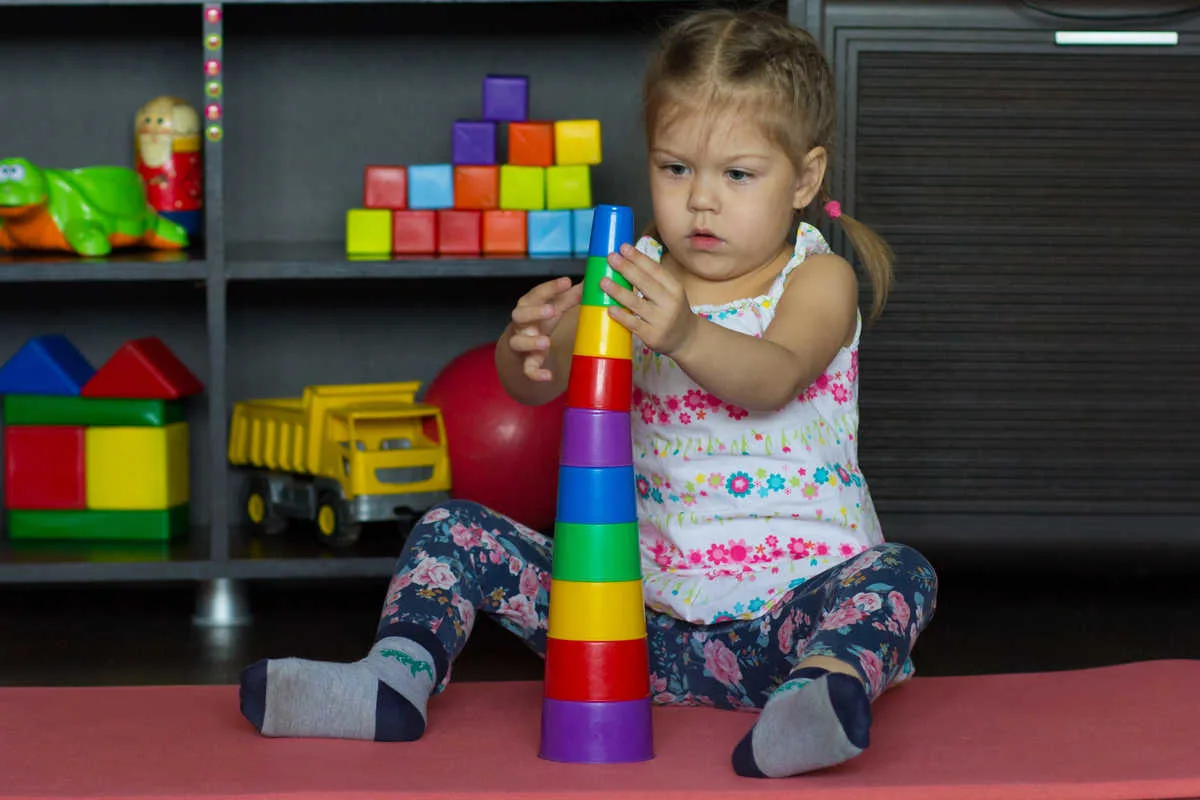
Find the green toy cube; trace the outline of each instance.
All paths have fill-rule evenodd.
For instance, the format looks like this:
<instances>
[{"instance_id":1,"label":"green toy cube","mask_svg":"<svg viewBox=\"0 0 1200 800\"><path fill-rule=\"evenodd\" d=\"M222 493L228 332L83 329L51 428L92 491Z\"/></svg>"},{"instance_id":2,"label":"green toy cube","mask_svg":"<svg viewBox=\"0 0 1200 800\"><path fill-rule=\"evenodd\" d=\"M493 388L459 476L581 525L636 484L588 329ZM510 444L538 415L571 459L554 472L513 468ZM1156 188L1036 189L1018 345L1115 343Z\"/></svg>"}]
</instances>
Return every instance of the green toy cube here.
<instances>
[{"instance_id":1,"label":"green toy cube","mask_svg":"<svg viewBox=\"0 0 1200 800\"><path fill-rule=\"evenodd\" d=\"M572 165L568 166L553 166L546 168L546 209L576 209L592 207L590 179L590 167L586 165Z\"/></svg>"},{"instance_id":2,"label":"green toy cube","mask_svg":"<svg viewBox=\"0 0 1200 800\"><path fill-rule=\"evenodd\" d=\"M506 164L500 166L500 208L504 210L543 210L546 206L546 168L538 166L522 166Z\"/></svg>"},{"instance_id":3,"label":"green toy cube","mask_svg":"<svg viewBox=\"0 0 1200 800\"><path fill-rule=\"evenodd\" d=\"M356 208L348 211L346 218L346 253L356 255L383 255L392 253L392 211L387 209L368 209Z\"/></svg>"}]
</instances>

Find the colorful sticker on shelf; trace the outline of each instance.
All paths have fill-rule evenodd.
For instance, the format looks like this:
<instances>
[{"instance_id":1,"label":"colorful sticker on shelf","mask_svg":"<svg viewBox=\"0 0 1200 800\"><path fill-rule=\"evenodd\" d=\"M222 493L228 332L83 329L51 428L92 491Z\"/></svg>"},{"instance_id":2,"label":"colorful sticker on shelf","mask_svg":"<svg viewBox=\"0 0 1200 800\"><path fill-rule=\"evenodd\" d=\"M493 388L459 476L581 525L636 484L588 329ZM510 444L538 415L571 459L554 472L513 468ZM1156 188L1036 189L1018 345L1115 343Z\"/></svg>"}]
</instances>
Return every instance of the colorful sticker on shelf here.
<instances>
[{"instance_id":1,"label":"colorful sticker on shelf","mask_svg":"<svg viewBox=\"0 0 1200 800\"><path fill-rule=\"evenodd\" d=\"M217 104L213 103L206 106L205 113L207 120L214 121L219 119L221 115L221 107Z\"/></svg>"},{"instance_id":2,"label":"colorful sticker on shelf","mask_svg":"<svg viewBox=\"0 0 1200 800\"><path fill-rule=\"evenodd\" d=\"M214 80L208 82L205 87L205 92L209 97L218 98L222 95L222 84L218 81Z\"/></svg>"},{"instance_id":3,"label":"colorful sticker on shelf","mask_svg":"<svg viewBox=\"0 0 1200 800\"><path fill-rule=\"evenodd\" d=\"M208 126L207 131L207 137L210 141L217 142L221 140L223 133L221 126L216 124Z\"/></svg>"},{"instance_id":4,"label":"colorful sticker on shelf","mask_svg":"<svg viewBox=\"0 0 1200 800\"><path fill-rule=\"evenodd\" d=\"M210 24L217 24L221 21L222 13L220 8L211 6L205 9L205 20Z\"/></svg>"},{"instance_id":5,"label":"colorful sticker on shelf","mask_svg":"<svg viewBox=\"0 0 1200 800\"><path fill-rule=\"evenodd\" d=\"M210 59L205 62L204 69L207 76L214 77L219 75L221 71L221 66L219 61L215 59Z\"/></svg>"},{"instance_id":6,"label":"colorful sticker on shelf","mask_svg":"<svg viewBox=\"0 0 1200 800\"><path fill-rule=\"evenodd\" d=\"M136 169L144 184L149 205L160 214L182 226L191 236L199 233L203 195L200 132L201 123L197 112L182 99L165 95L154 98L139 109L134 121Z\"/></svg>"},{"instance_id":7,"label":"colorful sticker on shelf","mask_svg":"<svg viewBox=\"0 0 1200 800\"><path fill-rule=\"evenodd\" d=\"M220 34L212 34L207 36L205 40L206 47L211 50L215 50L220 48L222 40Z\"/></svg>"}]
</instances>

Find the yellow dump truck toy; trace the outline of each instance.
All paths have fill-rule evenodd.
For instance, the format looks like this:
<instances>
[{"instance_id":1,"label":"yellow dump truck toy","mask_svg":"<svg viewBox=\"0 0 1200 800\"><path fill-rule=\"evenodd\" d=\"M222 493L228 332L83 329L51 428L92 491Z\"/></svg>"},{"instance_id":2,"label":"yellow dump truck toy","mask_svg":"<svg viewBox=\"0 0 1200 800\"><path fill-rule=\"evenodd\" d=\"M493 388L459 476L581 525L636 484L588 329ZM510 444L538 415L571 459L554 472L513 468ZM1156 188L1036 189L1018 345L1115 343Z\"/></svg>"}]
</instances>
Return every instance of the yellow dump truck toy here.
<instances>
[{"instance_id":1,"label":"yellow dump truck toy","mask_svg":"<svg viewBox=\"0 0 1200 800\"><path fill-rule=\"evenodd\" d=\"M292 518L314 521L321 540L331 544L350 544L358 538L363 523L394 520L409 512L418 512L449 497L450 471L444 422L439 408L415 402L420 381L372 384L308 386L299 398L246 400L235 404L231 421L228 454L230 463L249 470L244 507L252 527L270 532L281 530Z\"/></svg>"}]
</instances>

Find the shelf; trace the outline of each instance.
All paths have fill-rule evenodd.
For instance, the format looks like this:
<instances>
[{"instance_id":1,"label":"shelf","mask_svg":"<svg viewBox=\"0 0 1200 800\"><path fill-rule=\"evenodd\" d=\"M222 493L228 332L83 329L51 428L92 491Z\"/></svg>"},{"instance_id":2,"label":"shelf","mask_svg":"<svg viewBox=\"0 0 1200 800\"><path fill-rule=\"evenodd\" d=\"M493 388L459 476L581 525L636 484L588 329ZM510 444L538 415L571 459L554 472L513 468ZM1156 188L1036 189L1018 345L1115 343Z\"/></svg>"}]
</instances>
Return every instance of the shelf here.
<instances>
[{"instance_id":1,"label":"shelf","mask_svg":"<svg viewBox=\"0 0 1200 800\"><path fill-rule=\"evenodd\" d=\"M230 550L231 560L217 567L221 575L243 579L266 578L281 578L391 576L409 528L407 523L366 525L360 539L351 547L331 548L320 543L314 530L300 522L280 533L267 536L253 534L244 529L235 527L231 532Z\"/></svg>"},{"instance_id":2,"label":"shelf","mask_svg":"<svg viewBox=\"0 0 1200 800\"><path fill-rule=\"evenodd\" d=\"M393 5L416 4L453 4L458 3L508 5L513 5L513 0L224 0L223 6L308 5L384 4ZM0 7L17 6L166 6L201 6L205 0L0 0ZM671 3L677 0L515 0L521 3L549 4L554 3L585 4L596 4Z\"/></svg>"},{"instance_id":3,"label":"shelf","mask_svg":"<svg viewBox=\"0 0 1200 800\"><path fill-rule=\"evenodd\" d=\"M226 275L230 281L298 280L364 278L412 279L419 278L491 277L554 277L562 275L583 276L586 258L580 257L489 257L485 258L381 256L363 257L347 257L341 242L316 242L287 244L253 243L231 244L228 249Z\"/></svg>"},{"instance_id":4,"label":"shelf","mask_svg":"<svg viewBox=\"0 0 1200 800\"><path fill-rule=\"evenodd\" d=\"M9 253L0 251L0 283L91 282L151 281L204 281L207 275L207 263L202 254L193 252L145 251L118 251L108 258L86 258L65 254Z\"/></svg>"}]
</instances>

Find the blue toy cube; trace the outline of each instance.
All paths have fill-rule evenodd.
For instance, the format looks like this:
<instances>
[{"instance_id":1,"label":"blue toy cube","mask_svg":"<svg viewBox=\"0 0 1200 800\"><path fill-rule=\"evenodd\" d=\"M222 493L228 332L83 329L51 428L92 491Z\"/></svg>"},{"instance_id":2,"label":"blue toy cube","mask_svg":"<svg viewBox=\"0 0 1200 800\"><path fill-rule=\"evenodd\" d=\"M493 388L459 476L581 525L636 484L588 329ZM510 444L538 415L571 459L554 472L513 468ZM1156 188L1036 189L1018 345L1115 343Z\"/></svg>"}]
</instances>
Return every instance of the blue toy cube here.
<instances>
[{"instance_id":1,"label":"blue toy cube","mask_svg":"<svg viewBox=\"0 0 1200 800\"><path fill-rule=\"evenodd\" d=\"M458 165L491 165L496 163L497 124L491 121L478 121L460 120L453 123L452 136L452 162Z\"/></svg>"},{"instance_id":2,"label":"blue toy cube","mask_svg":"<svg viewBox=\"0 0 1200 800\"><path fill-rule=\"evenodd\" d=\"M409 188L408 205L409 209L437 209L452 208L454 203L453 168L451 164L423 164L408 166L408 180Z\"/></svg>"},{"instance_id":3,"label":"blue toy cube","mask_svg":"<svg viewBox=\"0 0 1200 800\"><path fill-rule=\"evenodd\" d=\"M526 121L528 117L528 78L523 76L488 75L484 77L483 90L482 116L484 120L497 121Z\"/></svg>"},{"instance_id":4,"label":"blue toy cube","mask_svg":"<svg viewBox=\"0 0 1200 800\"><path fill-rule=\"evenodd\" d=\"M569 255L572 251L572 218L570 210L537 210L528 212L527 223L528 254L533 255Z\"/></svg>"},{"instance_id":5,"label":"blue toy cube","mask_svg":"<svg viewBox=\"0 0 1200 800\"><path fill-rule=\"evenodd\" d=\"M591 230L594 212L594 208L572 209L572 254L577 257L588 255Z\"/></svg>"}]
</instances>

